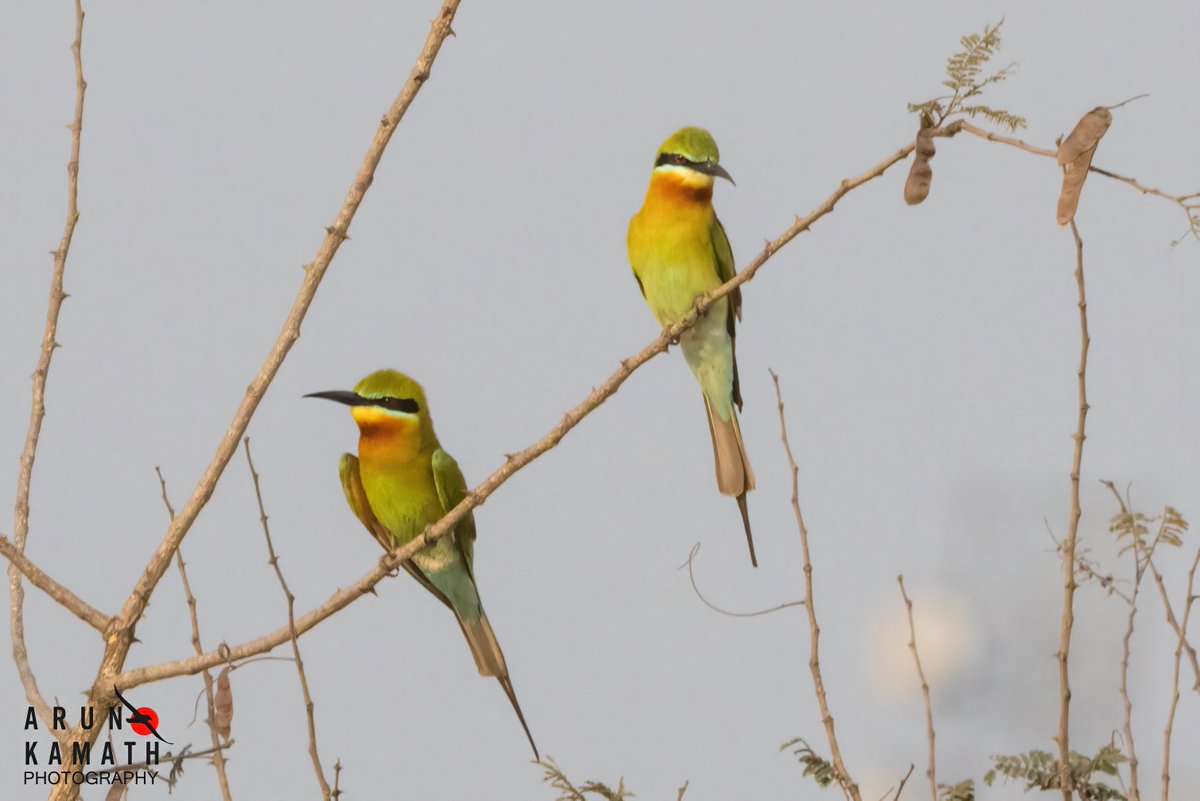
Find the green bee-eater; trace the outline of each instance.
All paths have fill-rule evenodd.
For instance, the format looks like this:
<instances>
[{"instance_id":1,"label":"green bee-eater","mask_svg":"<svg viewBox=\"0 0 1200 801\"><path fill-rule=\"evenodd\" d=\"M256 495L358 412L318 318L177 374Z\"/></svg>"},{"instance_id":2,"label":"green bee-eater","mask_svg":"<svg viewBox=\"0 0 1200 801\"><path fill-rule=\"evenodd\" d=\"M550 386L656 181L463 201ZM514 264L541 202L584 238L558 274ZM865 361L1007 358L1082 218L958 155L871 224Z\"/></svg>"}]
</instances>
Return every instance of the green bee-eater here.
<instances>
[{"instance_id":1,"label":"green bee-eater","mask_svg":"<svg viewBox=\"0 0 1200 801\"><path fill-rule=\"evenodd\" d=\"M360 432L358 458L348 453L340 457L339 474L348 505L374 538L389 552L415 538L460 502L469 491L456 461L441 447L435 433L422 387L409 377L393 370L380 370L367 376L351 391L326 391L305 396L324 398L348 405ZM424 587L452 610L464 634L481 675L496 677L512 705L538 758L538 753L509 678L505 659L481 604L473 569L473 546L477 531L471 512L458 522L453 533L418 551L402 566Z\"/></svg>"},{"instance_id":2,"label":"green bee-eater","mask_svg":"<svg viewBox=\"0 0 1200 801\"><path fill-rule=\"evenodd\" d=\"M686 127L669 136L660 146L643 206L630 221L627 237L628 255L640 289L660 325L672 324L692 309L697 297L710 292L736 274L730 244L711 204L715 177L733 179L719 163L719 150L713 138L704 128ZM736 289L713 304L695 325L680 336L682 351L703 392L714 453L717 482L721 493L737 497L752 562L757 566L745 494L754 487L754 476L746 454L736 413L742 405L735 353L735 326L741 315L741 293Z\"/></svg>"}]
</instances>

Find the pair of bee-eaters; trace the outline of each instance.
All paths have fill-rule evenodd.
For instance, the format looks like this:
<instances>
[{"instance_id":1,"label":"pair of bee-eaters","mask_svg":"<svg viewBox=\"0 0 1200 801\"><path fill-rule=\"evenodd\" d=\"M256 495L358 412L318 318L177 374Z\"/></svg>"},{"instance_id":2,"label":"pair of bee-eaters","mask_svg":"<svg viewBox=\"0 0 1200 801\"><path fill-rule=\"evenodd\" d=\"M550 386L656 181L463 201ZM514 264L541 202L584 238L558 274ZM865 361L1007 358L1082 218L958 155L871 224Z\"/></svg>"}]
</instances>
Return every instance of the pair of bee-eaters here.
<instances>
[{"instance_id":1,"label":"pair of bee-eaters","mask_svg":"<svg viewBox=\"0 0 1200 801\"><path fill-rule=\"evenodd\" d=\"M341 483L350 508L385 550L390 551L414 539L467 496L467 484L455 460L442 448L434 431L423 388L410 377L390 369L369 374L351 391L331 391L312 394L348 405L360 431L358 457L344 453L339 464ZM709 132L690 126L674 133L659 148L644 204L629 224L627 246L635 278L657 321L666 327L692 310L696 301L733 277L735 269L729 242L711 204L715 178L733 179L720 165L718 147ZM734 348L735 323L740 316L740 296L737 289L715 302L679 339L684 355L703 391L720 492L737 497L752 562L756 565L745 495L755 486L735 412L741 401ZM465 636L481 676L497 677L514 709L537 756L537 750L511 684L504 656L482 607L474 575L473 548L477 528L469 511L451 534L415 553L404 569L452 610Z\"/></svg>"}]
</instances>

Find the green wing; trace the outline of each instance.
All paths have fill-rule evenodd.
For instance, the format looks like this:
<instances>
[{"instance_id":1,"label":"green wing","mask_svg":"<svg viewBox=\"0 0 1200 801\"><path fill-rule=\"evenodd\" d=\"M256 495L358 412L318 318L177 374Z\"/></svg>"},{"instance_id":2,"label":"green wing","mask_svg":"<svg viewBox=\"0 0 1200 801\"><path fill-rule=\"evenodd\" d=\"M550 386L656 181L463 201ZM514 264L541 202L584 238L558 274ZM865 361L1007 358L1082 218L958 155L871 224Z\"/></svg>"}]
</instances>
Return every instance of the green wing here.
<instances>
[{"instance_id":1,"label":"green wing","mask_svg":"<svg viewBox=\"0 0 1200 801\"><path fill-rule=\"evenodd\" d=\"M388 552L395 550L396 544L390 533L378 520L374 514L361 482L358 458L346 452L339 461L339 475L346 499L351 509L379 544ZM443 593L437 589L411 560L406 560L403 564L404 569L423 586L448 607L453 609L452 605Z\"/></svg>"},{"instance_id":2,"label":"green wing","mask_svg":"<svg viewBox=\"0 0 1200 801\"><path fill-rule=\"evenodd\" d=\"M468 493L468 487L459 467L453 458L440 447L432 455L432 469L439 498L444 510L448 512L460 503ZM468 568L473 572L473 547L476 536L476 529L472 511L468 513L455 527L454 538L464 555Z\"/></svg>"},{"instance_id":3,"label":"green wing","mask_svg":"<svg viewBox=\"0 0 1200 801\"><path fill-rule=\"evenodd\" d=\"M736 273L736 269L731 248L722 224L714 214L710 234L719 278L724 283L733 278ZM736 321L741 320L741 299L740 288L735 288L728 296L727 330L730 337L733 356L733 381L732 396L740 411L742 402L736 360Z\"/></svg>"},{"instance_id":4,"label":"green wing","mask_svg":"<svg viewBox=\"0 0 1200 801\"><path fill-rule=\"evenodd\" d=\"M339 461L339 476L348 505L363 525L384 549L390 551L395 548L396 544L390 534L374 515L361 482L358 458L346 452Z\"/></svg>"}]
</instances>

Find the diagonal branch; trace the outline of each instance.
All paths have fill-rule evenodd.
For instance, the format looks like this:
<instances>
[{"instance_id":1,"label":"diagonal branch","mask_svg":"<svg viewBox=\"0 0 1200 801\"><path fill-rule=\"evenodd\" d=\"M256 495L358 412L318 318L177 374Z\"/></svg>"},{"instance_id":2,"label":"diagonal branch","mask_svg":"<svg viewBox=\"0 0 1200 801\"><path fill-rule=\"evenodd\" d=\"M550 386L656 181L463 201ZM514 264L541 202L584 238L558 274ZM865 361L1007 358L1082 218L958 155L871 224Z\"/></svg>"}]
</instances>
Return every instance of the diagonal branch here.
<instances>
[{"instance_id":1,"label":"diagonal branch","mask_svg":"<svg viewBox=\"0 0 1200 801\"><path fill-rule=\"evenodd\" d=\"M378 565L347 588L337 590L320 606L296 619L296 633L302 634L372 590L379 581L395 571L416 552L448 534L467 513L479 506L514 474L559 443L567 433L616 392L632 373L673 344L718 300L754 278L759 269L778 251L834 209L843 196L881 175L912 152L914 144L910 142L862 174L840 182L836 189L814 210L804 217L797 217L792 225L775 239L766 241L763 248L747 266L708 295L698 299L693 308L677 322L664 328L656 338L639 352L621 361L618 369L567 412L543 437L520 452L509 454L504 463L479 484L457 505L420 535L379 560ZM202 656L132 669L117 676L122 688L194 673L226 660L219 652L213 651ZM285 627L229 649L232 659L241 659L268 651L290 639L290 629ZM937 136L952 136L956 130L948 127Z\"/></svg>"},{"instance_id":2,"label":"diagonal branch","mask_svg":"<svg viewBox=\"0 0 1200 801\"><path fill-rule=\"evenodd\" d=\"M45 411L45 388L54 351L59 345L56 339L58 318L62 303L67 296L63 289L66 262L78 218L78 177L84 102L87 85L83 75L81 49L84 14L80 0L75 0L76 21L74 41L71 46L75 65L76 91L74 118L70 127L72 138L69 162L67 166L68 180L66 221L59 246L53 253L53 268L46 321L37 367L33 375L32 406L26 439L19 461L18 481L14 515L13 539L16 550L22 554L26 547L29 525L31 479ZM13 657L28 701L46 725L51 728L49 707L39 690L29 662L24 633L22 572L14 562L9 568L10 623Z\"/></svg>"},{"instance_id":3,"label":"diagonal branch","mask_svg":"<svg viewBox=\"0 0 1200 801\"><path fill-rule=\"evenodd\" d=\"M318 753L314 716L314 705L310 692L298 643L298 635L295 624L295 599L286 582L273 546L266 512L261 493L260 479L251 457L249 436L242 439L253 483L260 516L260 521L265 537L269 555L269 563L274 569L287 601L289 633L305 705L309 742L309 752L324 801L330 801L332 792L324 774Z\"/></svg>"},{"instance_id":4,"label":"diagonal branch","mask_svg":"<svg viewBox=\"0 0 1200 801\"><path fill-rule=\"evenodd\" d=\"M838 774L838 782L853 801L862 801L859 788L846 769L835 732L834 721L828 706L819 660L819 646L820 630L815 611L812 576L813 570L809 551L808 534L798 501L798 468L789 443L784 414L784 407L778 376L771 370L771 376L775 386L782 442L787 455L791 477L792 490L791 503L801 541L806 603L810 632L810 654L809 665L814 685L815 692L831 752L831 761Z\"/></svg>"},{"instance_id":5,"label":"diagonal branch","mask_svg":"<svg viewBox=\"0 0 1200 801\"><path fill-rule=\"evenodd\" d=\"M1157 586L1161 600L1164 606L1166 618L1168 623L1179 638L1191 664L1194 678L1193 691L1200 693L1200 664L1198 664L1197 651L1187 640L1186 633L1177 620L1165 586L1164 579L1151 558L1147 563Z\"/></svg>"},{"instance_id":6,"label":"diagonal branch","mask_svg":"<svg viewBox=\"0 0 1200 801\"><path fill-rule=\"evenodd\" d=\"M451 24L461 0L443 0L415 64L399 93L380 121L360 167L333 224L329 227L313 262L306 266L302 284L277 338L260 369L250 383L229 427L191 496L168 527L167 532L124 602L102 658L89 698L94 705L111 706L113 702L113 679L121 672L134 639L134 629L144 612L151 595L168 568L173 555L208 501L258 406L288 353L299 336L301 325L325 274L343 241L373 179L375 171L393 134L430 74L434 62L446 38L453 33ZM74 727L66 736L70 742L94 742L98 732ZM52 792L51 798L57 800L76 798L79 787L59 785Z\"/></svg>"},{"instance_id":7,"label":"diagonal branch","mask_svg":"<svg viewBox=\"0 0 1200 801\"><path fill-rule=\"evenodd\" d=\"M12 566L27 578L36 586L69 611L101 633L105 633L114 619L97 610L75 595L71 590L55 581L29 560L17 546L0 534L0 553L11 562Z\"/></svg>"}]
</instances>

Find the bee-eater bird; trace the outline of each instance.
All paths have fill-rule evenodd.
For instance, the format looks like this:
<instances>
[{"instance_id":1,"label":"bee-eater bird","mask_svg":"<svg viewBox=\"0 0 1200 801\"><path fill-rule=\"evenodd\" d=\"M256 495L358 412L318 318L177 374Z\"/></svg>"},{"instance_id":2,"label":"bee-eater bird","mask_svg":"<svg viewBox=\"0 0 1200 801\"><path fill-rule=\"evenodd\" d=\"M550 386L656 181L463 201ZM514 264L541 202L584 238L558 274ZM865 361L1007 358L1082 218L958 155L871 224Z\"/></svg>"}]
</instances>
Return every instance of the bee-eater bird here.
<instances>
[{"instance_id":1,"label":"bee-eater bird","mask_svg":"<svg viewBox=\"0 0 1200 801\"><path fill-rule=\"evenodd\" d=\"M326 398L349 406L360 433L357 458L347 452L340 458L339 475L349 508L388 553L414 539L467 496L468 487L456 461L438 444L422 387L410 377L390 369L369 374L350 391L315 392L305 397ZM480 601L473 568L473 546L477 531L470 511L457 524L453 532L416 552L402 567L453 612L465 636L480 674L497 678L518 717L536 757L540 758L509 678L506 661Z\"/></svg>"},{"instance_id":2,"label":"bee-eater bird","mask_svg":"<svg viewBox=\"0 0 1200 801\"><path fill-rule=\"evenodd\" d=\"M696 127L684 127L670 136L659 148L643 205L630 222L627 237L628 252L635 278L656 320L664 326L674 323L692 309L697 298L712 291L736 274L729 241L711 203L715 178L733 179L719 163L719 150L709 131ZM735 353L735 326L741 315L741 294L737 289L715 302L696 323L679 337L686 361L702 389L714 454L718 490L737 499L753 565L757 566L745 494L756 486L745 450L737 416L742 405Z\"/></svg>"}]
</instances>

